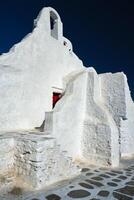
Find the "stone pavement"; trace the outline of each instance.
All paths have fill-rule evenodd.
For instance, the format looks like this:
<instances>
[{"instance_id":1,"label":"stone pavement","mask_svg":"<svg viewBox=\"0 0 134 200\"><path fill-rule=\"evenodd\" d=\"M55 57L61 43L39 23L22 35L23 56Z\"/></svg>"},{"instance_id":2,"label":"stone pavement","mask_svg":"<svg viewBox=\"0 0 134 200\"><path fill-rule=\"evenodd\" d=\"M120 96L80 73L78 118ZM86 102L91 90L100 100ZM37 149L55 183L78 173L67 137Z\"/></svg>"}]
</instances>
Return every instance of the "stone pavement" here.
<instances>
[{"instance_id":1,"label":"stone pavement","mask_svg":"<svg viewBox=\"0 0 134 200\"><path fill-rule=\"evenodd\" d=\"M4 195L0 194L0 200L72 200L74 199L83 200L133 200L134 198L134 160L133 162L129 164L129 166L117 169L98 168L96 167L91 166L87 168L83 168L80 176L76 178L71 180L65 181L56 186L55 186L51 189L46 190L37 192L25 192L20 188L18 187L14 188Z\"/></svg>"}]
</instances>

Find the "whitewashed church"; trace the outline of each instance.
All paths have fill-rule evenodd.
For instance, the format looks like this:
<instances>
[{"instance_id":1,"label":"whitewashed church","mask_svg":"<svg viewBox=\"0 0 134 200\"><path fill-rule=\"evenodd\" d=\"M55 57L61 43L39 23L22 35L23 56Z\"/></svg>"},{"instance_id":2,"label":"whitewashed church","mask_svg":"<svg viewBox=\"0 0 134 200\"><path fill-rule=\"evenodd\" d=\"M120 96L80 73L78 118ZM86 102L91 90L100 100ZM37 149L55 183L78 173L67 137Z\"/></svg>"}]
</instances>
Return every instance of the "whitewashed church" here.
<instances>
[{"instance_id":1,"label":"whitewashed church","mask_svg":"<svg viewBox=\"0 0 134 200\"><path fill-rule=\"evenodd\" d=\"M13 46L10 52L0 55L0 153L0 174L12 174L13 181L19 178L34 188L39 189L53 183L79 174L78 164L81 163L113 167L118 167L122 157L129 157L134 155L134 106L129 89L126 76L123 72L98 74L93 67L86 68L74 52L71 42L63 36L63 27L59 14L52 8L46 6L40 13L34 23L34 28L33 32L29 34L19 43Z\"/></svg>"}]
</instances>

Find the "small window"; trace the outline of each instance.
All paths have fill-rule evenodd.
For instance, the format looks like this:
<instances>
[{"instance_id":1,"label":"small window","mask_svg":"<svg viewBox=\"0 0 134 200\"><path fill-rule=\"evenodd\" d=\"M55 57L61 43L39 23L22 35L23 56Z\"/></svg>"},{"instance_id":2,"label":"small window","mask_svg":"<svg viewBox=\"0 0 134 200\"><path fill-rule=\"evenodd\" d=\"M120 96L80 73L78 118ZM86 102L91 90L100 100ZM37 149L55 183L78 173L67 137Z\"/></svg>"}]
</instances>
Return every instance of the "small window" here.
<instances>
[{"instance_id":1,"label":"small window","mask_svg":"<svg viewBox=\"0 0 134 200\"><path fill-rule=\"evenodd\" d=\"M55 23L54 19L50 16L50 22L51 32L54 28L54 23Z\"/></svg>"},{"instance_id":2,"label":"small window","mask_svg":"<svg viewBox=\"0 0 134 200\"><path fill-rule=\"evenodd\" d=\"M63 42L64 46L67 46L67 42L65 41Z\"/></svg>"},{"instance_id":3,"label":"small window","mask_svg":"<svg viewBox=\"0 0 134 200\"><path fill-rule=\"evenodd\" d=\"M58 18L56 14L52 11L50 11L50 24L51 36L55 38L56 39L58 39Z\"/></svg>"}]
</instances>

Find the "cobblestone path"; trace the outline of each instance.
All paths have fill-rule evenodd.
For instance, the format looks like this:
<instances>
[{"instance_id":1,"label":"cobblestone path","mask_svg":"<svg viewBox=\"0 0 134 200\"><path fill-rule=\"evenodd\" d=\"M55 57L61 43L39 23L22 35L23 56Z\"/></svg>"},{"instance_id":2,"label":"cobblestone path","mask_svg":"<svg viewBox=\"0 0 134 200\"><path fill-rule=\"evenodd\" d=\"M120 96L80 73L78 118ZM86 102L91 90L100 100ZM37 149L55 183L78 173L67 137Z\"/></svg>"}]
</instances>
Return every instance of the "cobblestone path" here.
<instances>
[{"instance_id":1,"label":"cobblestone path","mask_svg":"<svg viewBox=\"0 0 134 200\"><path fill-rule=\"evenodd\" d=\"M74 179L67 182L64 182L60 185L50 190L46 191L41 191L37 193L32 192L22 193L13 192L13 190L7 194L3 196L0 196L0 200L55 200L74 200L72 199L84 200L134 200L134 164L128 167L115 170L115 169L98 168L96 167L83 168L80 176Z\"/></svg>"}]
</instances>

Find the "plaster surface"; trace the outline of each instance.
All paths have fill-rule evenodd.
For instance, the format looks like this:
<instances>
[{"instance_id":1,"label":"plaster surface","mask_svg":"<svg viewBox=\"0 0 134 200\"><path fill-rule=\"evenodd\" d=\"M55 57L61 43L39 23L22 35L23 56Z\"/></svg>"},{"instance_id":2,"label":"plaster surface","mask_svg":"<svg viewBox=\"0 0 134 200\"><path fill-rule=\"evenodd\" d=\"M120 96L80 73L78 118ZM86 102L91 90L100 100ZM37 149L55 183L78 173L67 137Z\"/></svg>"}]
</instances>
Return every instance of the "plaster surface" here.
<instances>
[{"instance_id":1,"label":"plaster surface","mask_svg":"<svg viewBox=\"0 0 134 200\"><path fill-rule=\"evenodd\" d=\"M63 77L70 73L74 71L83 69L84 68L81 60L73 53L71 43L63 35L62 27L62 23L60 18L57 12L53 9L48 7L43 9L35 21L35 26L33 32L27 35L21 42L17 44L7 53L0 56L0 96L3 98L0 98L0 130L2 131L21 130L32 129L41 125L45 117L45 111L52 111L52 95L56 88L59 88L61 92L63 88L63 83L62 81ZM50 23L50 14L52 11L57 17L58 28L57 29L58 39L54 38L51 34ZM67 46L64 45L64 40L66 40Z\"/></svg>"},{"instance_id":2,"label":"plaster surface","mask_svg":"<svg viewBox=\"0 0 134 200\"><path fill-rule=\"evenodd\" d=\"M3 192L6 191L6 187L11 187L25 183L31 189L38 190L59 181L70 178L79 174L78 164L82 162L86 165L93 164L97 166L118 167L122 157L133 156L134 152L134 136L133 132L134 128L134 105L125 74L122 72L111 74L113 73L98 74L93 67L88 68L84 67L82 61L74 54L71 42L63 36L63 27L59 14L52 8L43 8L36 20L34 22L34 27L33 32L26 36L21 42L17 44L7 53L0 56L0 147L0 174L1 180L5 180L1 187ZM53 101L53 92L61 93L61 98L52 109ZM13 189L12 193L16 193Z\"/></svg>"},{"instance_id":3,"label":"plaster surface","mask_svg":"<svg viewBox=\"0 0 134 200\"><path fill-rule=\"evenodd\" d=\"M106 165L119 166L119 136L118 129L115 123L111 113L106 108L101 96L101 87L99 77L94 69L90 68L91 69L85 70L75 75L69 79L67 85L65 93L60 101L56 105L53 111L48 115L49 121L46 114L46 123L45 125L47 129L47 121L49 125L49 129L45 131L50 131L62 148L68 152L69 156L73 157L74 160L86 160L86 162L102 165Z\"/></svg>"},{"instance_id":4,"label":"plaster surface","mask_svg":"<svg viewBox=\"0 0 134 200\"><path fill-rule=\"evenodd\" d=\"M125 122L123 119L121 122L121 150L122 156L128 156L130 157L134 155L134 131L133 133L134 127L134 105L133 101L131 97L131 93L129 89L129 87L127 82L127 78L125 75L125 91L126 107L126 118Z\"/></svg>"},{"instance_id":5,"label":"plaster surface","mask_svg":"<svg viewBox=\"0 0 134 200\"><path fill-rule=\"evenodd\" d=\"M46 135L39 132L12 132L0 135L1 139L0 140L1 144L0 159L0 175L7 177L12 175L13 182L12 184L16 185L17 180L23 182L23 184L27 184L29 189L41 189L47 186L55 183L62 180L78 175L80 172L79 168L73 163L71 158L67 156L66 152L62 151L59 145L56 144L56 140L49 135Z\"/></svg>"},{"instance_id":6,"label":"plaster surface","mask_svg":"<svg viewBox=\"0 0 134 200\"><path fill-rule=\"evenodd\" d=\"M112 115L115 122L119 131L120 154L122 156L132 156L134 152L134 148L133 144L134 140L134 132L133 134L134 126L133 120L134 118L134 105L129 88L126 75L123 73L114 73L116 74L109 73L105 73L107 74L103 74L99 75L100 77L102 87L101 88L104 103L107 108Z\"/></svg>"}]
</instances>

